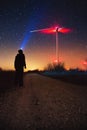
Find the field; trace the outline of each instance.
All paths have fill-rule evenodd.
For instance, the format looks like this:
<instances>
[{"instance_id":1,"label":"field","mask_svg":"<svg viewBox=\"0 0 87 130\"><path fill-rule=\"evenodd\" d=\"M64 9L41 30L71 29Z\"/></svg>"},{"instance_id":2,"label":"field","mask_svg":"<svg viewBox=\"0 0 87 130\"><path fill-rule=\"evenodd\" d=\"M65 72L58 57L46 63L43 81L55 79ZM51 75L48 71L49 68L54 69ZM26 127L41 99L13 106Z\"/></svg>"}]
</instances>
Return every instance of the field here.
<instances>
[{"instance_id":1,"label":"field","mask_svg":"<svg viewBox=\"0 0 87 130\"><path fill-rule=\"evenodd\" d=\"M65 72L63 73L59 72L61 73L49 72L44 72L46 73L42 73L42 75L50 77L56 79L66 82L72 84L83 86L87 86L87 72L83 72L79 73L81 72L73 73Z\"/></svg>"},{"instance_id":2,"label":"field","mask_svg":"<svg viewBox=\"0 0 87 130\"><path fill-rule=\"evenodd\" d=\"M75 74L77 75L70 75L56 76L50 76L53 78L58 79L62 81L67 82L69 83L78 85L82 86L87 85L87 75L79 75Z\"/></svg>"}]
</instances>

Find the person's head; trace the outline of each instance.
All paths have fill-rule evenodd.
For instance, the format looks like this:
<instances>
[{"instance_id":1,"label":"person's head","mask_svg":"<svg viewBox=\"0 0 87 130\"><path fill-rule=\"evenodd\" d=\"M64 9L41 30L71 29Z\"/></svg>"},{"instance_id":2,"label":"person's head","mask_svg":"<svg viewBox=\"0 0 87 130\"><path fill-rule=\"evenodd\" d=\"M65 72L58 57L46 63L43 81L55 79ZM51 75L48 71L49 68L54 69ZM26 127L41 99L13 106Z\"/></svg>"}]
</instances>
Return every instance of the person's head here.
<instances>
[{"instance_id":1,"label":"person's head","mask_svg":"<svg viewBox=\"0 0 87 130\"><path fill-rule=\"evenodd\" d=\"M23 54L23 50L21 49L18 50L19 54Z\"/></svg>"}]
</instances>

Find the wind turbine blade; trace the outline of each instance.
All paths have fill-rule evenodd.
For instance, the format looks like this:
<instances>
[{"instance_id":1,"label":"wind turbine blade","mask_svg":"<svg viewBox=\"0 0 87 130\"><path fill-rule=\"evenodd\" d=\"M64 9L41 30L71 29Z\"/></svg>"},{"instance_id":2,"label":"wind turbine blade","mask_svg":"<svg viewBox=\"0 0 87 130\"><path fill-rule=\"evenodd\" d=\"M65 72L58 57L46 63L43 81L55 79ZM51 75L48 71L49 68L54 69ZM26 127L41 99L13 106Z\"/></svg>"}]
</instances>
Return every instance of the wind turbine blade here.
<instances>
[{"instance_id":1,"label":"wind turbine blade","mask_svg":"<svg viewBox=\"0 0 87 130\"><path fill-rule=\"evenodd\" d=\"M59 32L62 33L70 33L71 31L71 29L67 28L63 27L65 28L60 28Z\"/></svg>"},{"instance_id":2,"label":"wind turbine blade","mask_svg":"<svg viewBox=\"0 0 87 130\"><path fill-rule=\"evenodd\" d=\"M50 28L44 28L46 29L41 29L29 31L32 32L39 32L42 31L40 32L47 30L52 29Z\"/></svg>"},{"instance_id":3,"label":"wind turbine blade","mask_svg":"<svg viewBox=\"0 0 87 130\"><path fill-rule=\"evenodd\" d=\"M55 33L57 31L61 33L67 33L71 32L71 29L63 27L61 27L55 26L57 27L53 27L42 29L34 30L30 31L31 33L34 32L39 32L49 34Z\"/></svg>"}]
</instances>

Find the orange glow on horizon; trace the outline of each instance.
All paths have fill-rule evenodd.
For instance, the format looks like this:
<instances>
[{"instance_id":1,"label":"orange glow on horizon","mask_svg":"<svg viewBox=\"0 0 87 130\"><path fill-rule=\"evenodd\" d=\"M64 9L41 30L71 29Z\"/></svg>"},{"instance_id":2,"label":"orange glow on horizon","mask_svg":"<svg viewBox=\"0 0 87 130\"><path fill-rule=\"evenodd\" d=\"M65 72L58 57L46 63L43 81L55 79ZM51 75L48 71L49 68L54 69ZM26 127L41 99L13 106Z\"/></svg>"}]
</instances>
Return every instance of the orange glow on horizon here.
<instances>
[{"instance_id":1,"label":"orange glow on horizon","mask_svg":"<svg viewBox=\"0 0 87 130\"><path fill-rule=\"evenodd\" d=\"M41 46L39 45L38 47L38 42L37 42L34 47L30 47L28 50L27 46L24 51L24 53L26 57L26 61L27 69L26 67L25 71L39 69L39 70L43 70L47 65L47 64L52 63L53 60L55 60L55 44L51 46L47 46L50 45L51 45L51 44L47 42L48 43L42 44L45 42L41 42ZM70 68L78 68L85 69L85 65L81 64L81 61L85 61L84 60L86 57L86 53L87 51L82 50L82 48L76 47L78 48L74 47L74 46L68 49L66 46L66 48L62 48L60 45L59 61L60 59L62 63L63 61L65 65L65 68L69 69ZM6 51L7 50L1 50L0 55L0 60L1 60L0 64L0 68L2 68L2 70L14 70L14 60L15 56L17 53L17 49L10 48Z\"/></svg>"}]
</instances>

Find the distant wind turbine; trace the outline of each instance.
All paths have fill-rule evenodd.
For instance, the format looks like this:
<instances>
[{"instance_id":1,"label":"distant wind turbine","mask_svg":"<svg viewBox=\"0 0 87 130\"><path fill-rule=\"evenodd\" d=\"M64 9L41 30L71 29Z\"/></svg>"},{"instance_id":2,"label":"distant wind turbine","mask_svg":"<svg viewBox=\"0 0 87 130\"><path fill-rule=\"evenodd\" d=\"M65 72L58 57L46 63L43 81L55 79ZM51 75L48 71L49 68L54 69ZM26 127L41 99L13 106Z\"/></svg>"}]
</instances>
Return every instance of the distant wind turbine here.
<instances>
[{"instance_id":1,"label":"distant wind turbine","mask_svg":"<svg viewBox=\"0 0 87 130\"><path fill-rule=\"evenodd\" d=\"M58 63L59 63L59 52L58 39L58 35L59 31L61 33L68 33L72 30L71 29L63 27L55 26L57 27L53 27L42 29L34 30L30 31L31 33L36 32L40 32L44 33L49 34L55 33L56 35L56 58L55 62Z\"/></svg>"}]
</instances>

